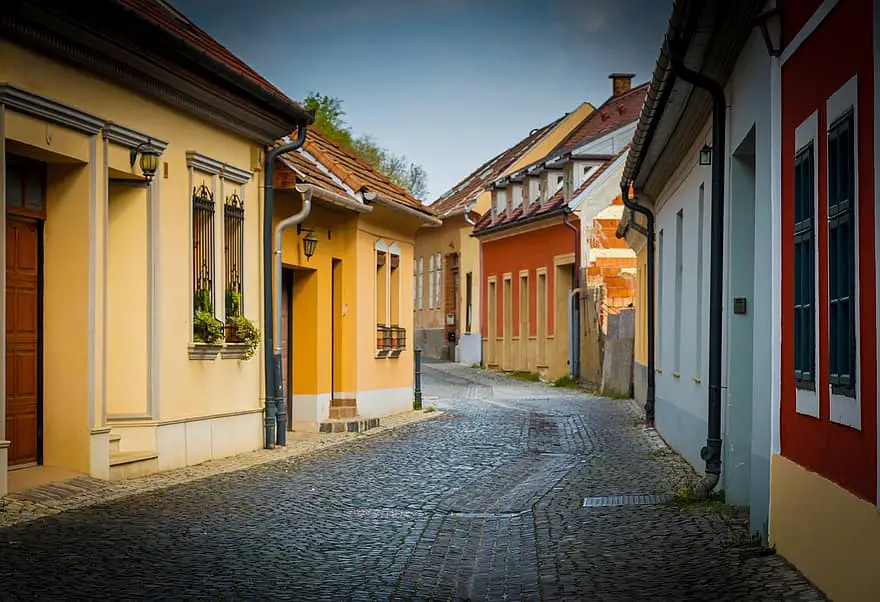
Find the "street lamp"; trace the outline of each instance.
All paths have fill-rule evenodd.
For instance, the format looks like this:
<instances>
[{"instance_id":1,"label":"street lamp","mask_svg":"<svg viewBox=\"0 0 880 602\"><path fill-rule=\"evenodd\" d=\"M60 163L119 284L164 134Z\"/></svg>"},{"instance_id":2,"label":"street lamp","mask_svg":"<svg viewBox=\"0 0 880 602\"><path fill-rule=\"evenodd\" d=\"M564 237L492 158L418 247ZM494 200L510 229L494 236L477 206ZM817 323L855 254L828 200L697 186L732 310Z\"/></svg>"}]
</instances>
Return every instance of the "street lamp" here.
<instances>
[{"instance_id":1,"label":"street lamp","mask_svg":"<svg viewBox=\"0 0 880 602\"><path fill-rule=\"evenodd\" d=\"M313 230L304 228L298 224L297 227L297 233L298 235L304 232L308 233L303 238L303 249L306 259L309 260L314 255L318 241L317 237L314 234Z\"/></svg>"},{"instance_id":2,"label":"street lamp","mask_svg":"<svg viewBox=\"0 0 880 602\"><path fill-rule=\"evenodd\" d=\"M760 27L762 36L769 55L775 57L779 57L782 51L781 36L781 13L779 8L773 8L759 14L755 20L757 25Z\"/></svg>"},{"instance_id":3,"label":"street lamp","mask_svg":"<svg viewBox=\"0 0 880 602\"><path fill-rule=\"evenodd\" d=\"M130 166L134 167L139 153L140 155L140 168L147 183L150 183L156 172L158 165L158 159L160 155L160 151L152 146L150 140L130 149Z\"/></svg>"}]
</instances>

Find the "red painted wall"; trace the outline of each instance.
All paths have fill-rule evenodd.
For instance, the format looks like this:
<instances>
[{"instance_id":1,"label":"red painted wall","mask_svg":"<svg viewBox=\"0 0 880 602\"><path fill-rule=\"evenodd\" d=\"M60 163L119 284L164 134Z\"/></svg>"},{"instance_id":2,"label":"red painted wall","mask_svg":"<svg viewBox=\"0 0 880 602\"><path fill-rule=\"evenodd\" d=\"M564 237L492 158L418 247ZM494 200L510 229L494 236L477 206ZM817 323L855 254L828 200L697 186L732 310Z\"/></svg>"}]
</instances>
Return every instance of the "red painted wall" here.
<instances>
[{"instance_id":1,"label":"red painted wall","mask_svg":"<svg viewBox=\"0 0 880 602\"><path fill-rule=\"evenodd\" d=\"M553 224L543 228L488 242L482 243L483 261L481 314L482 336L488 338L488 279L495 275L497 304L496 311L496 336L503 337L503 274L510 273L512 277L512 308L513 336L519 336L520 294L520 271L529 269L529 312L530 336L537 336L537 294L538 282L536 268L547 267L547 332L552 336L555 322L555 277L554 256L573 253L575 248L575 233L563 224ZM579 227L579 221L571 219L572 224Z\"/></svg>"},{"instance_id":2,"label":"red painted wall","mask_svg":"<svg viewBox=\"0 0 880 602\"><path fill-rule=\"evenodd\" d=\"M817 10L823 2L823 0L783 0L776 3L780 9L781 29L783 47L787 46Z\"/></svg>"},{"instance_id":3,"label":"red painted wall","mask_svg":"<svg viewBox=\"0 0 880 602\"><path fill-rule=\"evenodd\" d=\"M876 319L875 269L874 252L873 111L872 0L842 0L825 21L782 67L782 265L781 450L783 455L837 483L865 500L876 502ZM827 345L828 306L820 301L828 295L827 255L828 251L827 213L827 129L826 100L854 75L858 73L858 155L859 271L860 349L858 378L862 416L862 431L829 422L829 391L825 384L820 392L820 419L796 413L793 365L793 192L795 129L817 109L819 116L817 150L819 178L817 184L819 200L817 223L819 274L819 331L816 336L820 351L818 373L827 379L829 361Z\"/></svg>"}]
</instances>

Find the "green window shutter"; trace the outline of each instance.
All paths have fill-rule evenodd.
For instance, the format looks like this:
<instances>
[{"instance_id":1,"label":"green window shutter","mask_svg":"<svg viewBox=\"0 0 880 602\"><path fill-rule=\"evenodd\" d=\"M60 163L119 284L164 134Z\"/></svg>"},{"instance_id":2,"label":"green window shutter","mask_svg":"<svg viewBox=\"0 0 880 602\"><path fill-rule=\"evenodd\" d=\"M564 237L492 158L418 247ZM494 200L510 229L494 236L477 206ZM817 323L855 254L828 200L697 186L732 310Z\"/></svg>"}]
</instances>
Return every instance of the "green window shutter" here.
<instances>
[{"instance_id":1,"label":"green window shutter","mask_svg":"<svg viewBox=\"0 0 880 602\"><path fill-rule=\"evenodd\" d=\"M794 183L794 212L795 216L794 233L794 368L797 388L815 390L815 275L814 198L815 191L814 172L814 148L812 142L795 156Z\"/></svg>"},{"instance_id":2,"label":"green window shutter","mask_svg":"<svg viewBox=\"0 0 880 602\"><path fill-rule=\"evenodd\" d=\"M854 210L855 206L854 167L854 122L852 110L833 123L828 135L828 235L829 313L829 379L832 389L832 393L854 397L856 384L855 291L855 227Z\"/></svg>"}]
</instances>

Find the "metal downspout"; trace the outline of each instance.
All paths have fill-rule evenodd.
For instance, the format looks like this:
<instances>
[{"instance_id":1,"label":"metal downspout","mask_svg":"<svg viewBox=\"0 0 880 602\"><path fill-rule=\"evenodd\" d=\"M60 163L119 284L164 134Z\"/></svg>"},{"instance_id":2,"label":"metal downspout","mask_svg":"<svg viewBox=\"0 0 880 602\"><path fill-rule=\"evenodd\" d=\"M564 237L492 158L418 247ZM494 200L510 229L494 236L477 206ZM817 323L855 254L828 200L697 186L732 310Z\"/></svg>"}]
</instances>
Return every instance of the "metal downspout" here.
<instances>
[{"instance_id":1,"label":"metal downspout","mask_svg":"<svg viewBox=\"0 0 880 602\"><path fill-rule=\"evenodd\" d=\"M655 417L655 319L655 236L654 215L650 209L629 199L630 182L626 181L621 186L621 194L624 205L631 210L645 216L647 223L645 235L647 239L647 289L646 293L647 303L647 385L645 406L646 426L654 427ZM637 231L637 224L633 223L628 226Z\"/></svg>"},{"instance_id":2,"label":"metal downspout","mask_svg":"<svg viewBox=\"0 0 880 602\"><path fill-rule=\"evenodd\" d=\"M286 444L286 405L283 399L282 364L280 352L275 354L273 344L273 338L275 330L276 314L281 309L273 307L273 220L274 198L273 180L274 174L274 162L277 156L300 148L305 142L307 129L305 124L300 124L297 129L297 137L295 141L271 149L266 153L264 181L265 199L263 226L264 314L265 325L264 344L265 389L266 393L264 421L265 439L264 448L273 449L277 440L279 445ZM280 279L276 284L280 291L281 284Z\"/></svg>"},{"instance_id":3,"label":"metal downspout","mask_svg":"<svg viewBox=\"0 0 880 602\"><path fill-rule=\"evenodd\" d=\"M471 219L470 213L477 204L477 198L472 203L466 206L464 210L464 218L467 223L473 227L477 223Z\"/></svg>"},{"instance_id":4,"label":"metal downspout","mask_svg":"<svg viewBox=\"0 0 880 602\"><path fill-rule=\"evenodd\" d=\"M683 61L683 45L678 38L669 42L673 73L683 80L709 92L713 99L712 146L713 150L711 200L711 244L709 329L708 420L707 443L700 453L706 464L705 475L698 487L698 494L705 495L712 491L720 479L722 452L721 425L721 374L723 293L724 207L724 178L726 99L723 87L717 82L699 73L686 68Z\"/></svg>"},{"instance_id":5,"label":"metal downspout","mask_svg":"<svg viewBox=\"0 0 880 602\"><path fill-rule=\"evenodd\" d=\"M575 268L573 289L569 294L568 304L569 322L569 376L573 381L578 379L579 375L580 346L579 342L580 326L580 307L578 302L580 290L581 255L580 246L580 230L568 221L569 212L565 212L563 216L563 224L574 232L575 244Z\"/></svg>"}]
</instances>

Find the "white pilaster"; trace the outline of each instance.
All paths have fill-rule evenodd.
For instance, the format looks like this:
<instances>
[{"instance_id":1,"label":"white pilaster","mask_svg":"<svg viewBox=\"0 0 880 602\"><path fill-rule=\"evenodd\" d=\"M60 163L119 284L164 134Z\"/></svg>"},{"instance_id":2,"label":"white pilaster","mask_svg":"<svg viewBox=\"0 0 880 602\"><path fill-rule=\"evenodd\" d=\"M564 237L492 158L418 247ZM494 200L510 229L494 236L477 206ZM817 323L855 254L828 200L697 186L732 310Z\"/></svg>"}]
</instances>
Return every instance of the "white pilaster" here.
<instances>
[{"instance_id":1,"label":"white pilaster","mask_svg":"<svg viewBox=\"0 0 880 602\"><path fill-rule=\"evenodd\" d=\"M160 272L161 268L160 241L159 232L160 228L161 192L161 177L157 172L148 189L147 244L147 262L148 318L147 354L148 360L148 414L154 419L159 419L160 380L161 316Z\"/></svg>"}]
</instances>

